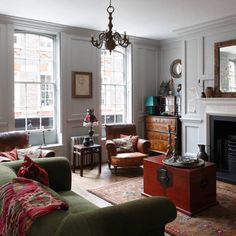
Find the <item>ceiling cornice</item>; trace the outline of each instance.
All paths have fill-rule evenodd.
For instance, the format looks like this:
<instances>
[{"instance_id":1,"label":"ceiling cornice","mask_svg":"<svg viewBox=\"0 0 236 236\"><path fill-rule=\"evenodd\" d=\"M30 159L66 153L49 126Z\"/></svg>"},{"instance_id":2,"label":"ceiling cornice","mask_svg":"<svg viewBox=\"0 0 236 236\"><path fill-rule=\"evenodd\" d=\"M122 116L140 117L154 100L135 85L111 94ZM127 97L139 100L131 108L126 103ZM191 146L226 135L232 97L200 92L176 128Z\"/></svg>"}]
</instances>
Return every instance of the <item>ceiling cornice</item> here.
<instances>
[{"instance_id":1,"label":"ceiling cornice","mask_svg":"<svg viewBox=\"0 0 236 236\"><path fill-rule=\"evenodd\" d=\"M214 28L218 28L224 26L235 24L236 24L236 15L233 15L229 16L221 18L215 20L209 21L203 23L190 26L174 30L172 31L175 33L179 35L180 36L182 36L195 33L202 31L205 31Z\"/></svg>"},{"instance_id":2,"label":"ceiling cornice","mask_svg":"<svg viewBox=\"0 0 236 236\"><path fill-rule=\"evenodd\" d=\"M0 23L11 24L13 24L15 28L29 28L34 30L43 31L49 31L57 33L64 32L66 33L80 36L90 38L92 34L95 35L100 33L100 31L89 29L77 27L73 27L71 26L53 23L42 21L25 18L18 17L0 14ZM157 40L150 39L133 36L129 36L131 43L135 43L139 44L150 45L156 47L160 46L159 45L159 41Z\"/></svg>"}]
</instances>

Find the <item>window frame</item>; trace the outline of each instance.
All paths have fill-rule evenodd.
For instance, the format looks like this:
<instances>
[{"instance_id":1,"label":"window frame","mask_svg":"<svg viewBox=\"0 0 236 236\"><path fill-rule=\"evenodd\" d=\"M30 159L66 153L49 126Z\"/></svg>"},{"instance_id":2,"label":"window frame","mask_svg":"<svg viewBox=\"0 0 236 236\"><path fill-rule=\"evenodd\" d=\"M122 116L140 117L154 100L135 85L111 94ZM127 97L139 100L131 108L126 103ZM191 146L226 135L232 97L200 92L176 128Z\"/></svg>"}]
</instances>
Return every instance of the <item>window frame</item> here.
<instances>
[{"instance_id":1,"label":"window frame","mask_svg":"<svg viewBox=\"0 0 236 236\"><path fill-rule=\"evenodd\" d=\"M131 60L131 51L126 48L121 48L117 47L117 48L112 51L114 51L122 54L123 58L123 74L125 83L123 87L124 87L124 107L125 105L123 121L121 122L116 122L117 116L120 115L116 113L112 114L108 114L104 115L102 112L102 108L101 110L102 126L102 135L104 138L105 134L105 129L104 131L105 124L107 124L106 120L106 116L113 115L114 115L114 123L127 123L132 121L132 81L131 70L132 72L131 65L132 67ZM107 84L103 84L103 76L102 65L101 68L101 107L103 103L102 98L102 87L107 85L110 86L121 86L118 84L111 83ZM104 50L106 49L101 49L101 61L102 59L102 50L106 51ZM114 67L113 67L111 72L114 73Z\"/></svg>"},{"instance_id":2,"label":"window frame","mask_svg":"<svg viewBox=\"0 0 236 236\"><path fill-rule=\"evenodd\" d=\"M52 75L53 77L52 82L47 83L37 82L25 82L15 81L15 75L13 78L13 91L16 83L27 84L29 83L42 85L45 84L52 84L53 88L53 101L54 99L53 107L54 105L53 114L53 127L49 129L37 129L27 130L27 128L25 125L25 129L20 129L29 133L29 141L31 145L39 145L43 144L42 139L42 130L45 134L47 136L47 140L46 144L58 144L60 139L59 138L60 131L61 127L60 120L61 115L60 114L60 102L61 104L60 95L60 89L59 91L60 83L60 45L60 41L59 34L51 32L43 33L39 31L20 29L13 29L13 50L15 50L14 43L15 45L15 33L19 33L36 35L51 38L53 41L53 58L52 63L53 71ZM16 119L15 114L15 105L13 105L13 112L14 110L13 119L13 126L16 131L15 122ZM40 85L39 89L40 97L40 102L39 106L41 106L41 99L42 101L41 94L42 90ZM15 66L15 57L13 53L13 61ZM15 99L15 90L13 94L13 99ZM46 72L45 74L41 74L41 75L47 76ZM40 120L41 120L43 116L40 116ZM23 118L26 119L27 117ZM15 74L15 68L14 71Z\"/></svg>"}]
</instances>

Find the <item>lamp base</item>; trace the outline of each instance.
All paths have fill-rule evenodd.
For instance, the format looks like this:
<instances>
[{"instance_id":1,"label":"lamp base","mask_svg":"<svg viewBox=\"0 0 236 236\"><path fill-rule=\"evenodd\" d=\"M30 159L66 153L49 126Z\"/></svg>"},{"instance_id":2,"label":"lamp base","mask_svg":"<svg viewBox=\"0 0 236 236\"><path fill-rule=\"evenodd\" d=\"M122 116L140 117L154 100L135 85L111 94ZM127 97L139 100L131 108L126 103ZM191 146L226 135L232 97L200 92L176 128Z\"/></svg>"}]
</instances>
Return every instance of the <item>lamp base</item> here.
<instances>
[{"instance_id":1,"label":"lamp base","mask_svg":"<svg viewBox=\"0 0 236 236\"><path fill-rule=\"evenodd\" d=\"M88 146L90 146L90 137L85 137L83 143L83 145L87 147Z\"/></svg>"},{"instance_id":2,"label":"lamp base","mask_svg":"<svg viewBox=\"0 0 236 236\"><path fill-rule=\"evenodd\" d=\"M157 107L153 106L150 106L146 107L148 115L159 115L158 112L159 114Z\"/></svg>"}]
</instances>

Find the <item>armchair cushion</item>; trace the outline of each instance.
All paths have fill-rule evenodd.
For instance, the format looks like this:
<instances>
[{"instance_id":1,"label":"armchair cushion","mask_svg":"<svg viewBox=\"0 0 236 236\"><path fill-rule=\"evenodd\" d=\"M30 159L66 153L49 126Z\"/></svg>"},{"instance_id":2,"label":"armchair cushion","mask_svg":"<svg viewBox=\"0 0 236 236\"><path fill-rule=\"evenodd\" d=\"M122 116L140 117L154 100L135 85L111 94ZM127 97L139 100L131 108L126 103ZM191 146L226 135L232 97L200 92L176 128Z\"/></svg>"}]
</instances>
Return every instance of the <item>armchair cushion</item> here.
<instances>
[{"instance_id":1,"label":"armchair cushion","mask_svg":"<svg viewBox=\"0 0 236 236\"><path fill-rule=\"evenodd\" d=\"M129 136L125 136L127 137L114 139L111 141L113 141L116 147L116 149L118 153L123 152L134 152L133 143L132 145L131 137Z\"/></svg>"},{"instance_id":2,"label":"armchair cushion","mask_svg":"<svg viewBox=\"0 0 236 236\"><path fill-rule=\"evenodd\" d=\"M140 152L134 152L130 153L117 153L117 155L111 157L111 164L115 166L125 167L132 166L139 166L143 164L143 159L148 157L148 155Z\"/></svg>"},{"instance_id":3,"label":"armchair cushion","mask_svg":"<svg viewBox=\"0 0 236 236\"><path fill-rule=\"evenodd\" d=\"M140 136L134 135L128 135L120 134L120 138L130 137L134 151L136 152L137 150L137 144L139 137Z\"/></svg>"}]
</instances>

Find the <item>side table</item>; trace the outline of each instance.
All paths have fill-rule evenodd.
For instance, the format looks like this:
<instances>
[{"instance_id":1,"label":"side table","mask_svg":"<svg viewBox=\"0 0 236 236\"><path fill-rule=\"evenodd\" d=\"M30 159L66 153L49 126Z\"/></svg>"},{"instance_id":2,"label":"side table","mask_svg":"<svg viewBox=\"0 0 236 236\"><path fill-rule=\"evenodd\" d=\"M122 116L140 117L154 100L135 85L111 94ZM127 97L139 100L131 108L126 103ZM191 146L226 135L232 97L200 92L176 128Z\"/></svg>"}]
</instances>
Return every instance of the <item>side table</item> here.
<instances>
[{"instance_id":1,"label":"side table","mask_svg":"<svg viewBox=\"0 0 236 236\"><path fill-rule=\"evenodd\" d=\"M101 173L102 156L101 149L101 145L95 144L94 144L90 146L85 146L82 144L78 144L80 145L74 145L73 148L73 169L72 167L73 173L75 173L76 163L76 157L80 157L80 176L83 177L84 157L85 158L88 154L90 157L90 165L93 166L94 156L94 154L98 154L99 174Z\"/></svg>"}]
</instances>

